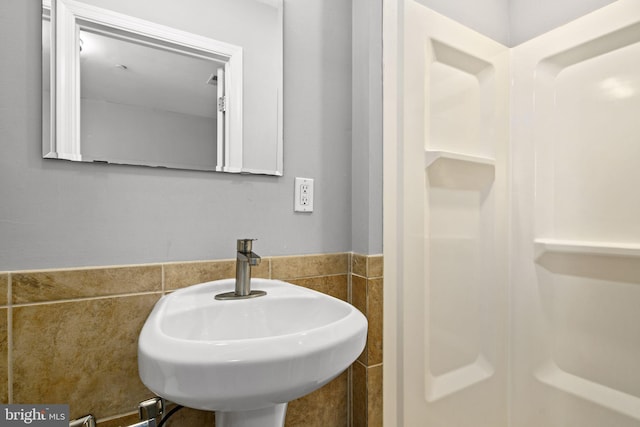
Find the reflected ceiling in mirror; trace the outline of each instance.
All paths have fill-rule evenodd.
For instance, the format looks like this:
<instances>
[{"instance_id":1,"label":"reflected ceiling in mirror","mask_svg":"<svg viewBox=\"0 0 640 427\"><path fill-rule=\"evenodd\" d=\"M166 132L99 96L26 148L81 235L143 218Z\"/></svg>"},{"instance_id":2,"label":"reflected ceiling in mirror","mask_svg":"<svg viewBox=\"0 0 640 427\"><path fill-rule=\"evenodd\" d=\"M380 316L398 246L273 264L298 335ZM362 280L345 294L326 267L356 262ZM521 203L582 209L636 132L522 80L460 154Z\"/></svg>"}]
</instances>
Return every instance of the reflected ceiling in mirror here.
<instances>
[{"instance_id":1,"label":"reflected ceiling in mirror","mask_svg":"<svg viewBox=\"0 0 640 427\"><path fill-rule=\"evenodd\" d=\"M225 95L217 83L219 74L224 72L225 62L186 53L182 51L143 43L96 32L81 30L80 75L81 88L80 135L83 160L102 161L117 163L143 162L148 165L205 170L222 170L223 165L217 163L217 150L224 142L224 138L218 141L218 118L217 99Z\"/></svg>"},{"instance_id":2,"label":"reflected ceiling in mirror","mask_svg":"<svg viewBox=\"0 0 640 427\"><path fill-rule=\"evenodd\" d=\"M254 39L270 39L271 49L260 48L264 40L248 42L246 34L239 38L230 37L237 45L109 10L73 0L43 0L43 156L50 158L199 170L282 175L282 1L266 2L259 0L212 0L221 7L224 2L236 1L235 13L250 10L236 7L240 4L270 12L250 19L270 17L271 33L254 34ZM248 102L260 105L244 109ZM97 4L101 0L85 0ZM251 129L246 135L243 128Z\"/></svg>"}]
</instances>

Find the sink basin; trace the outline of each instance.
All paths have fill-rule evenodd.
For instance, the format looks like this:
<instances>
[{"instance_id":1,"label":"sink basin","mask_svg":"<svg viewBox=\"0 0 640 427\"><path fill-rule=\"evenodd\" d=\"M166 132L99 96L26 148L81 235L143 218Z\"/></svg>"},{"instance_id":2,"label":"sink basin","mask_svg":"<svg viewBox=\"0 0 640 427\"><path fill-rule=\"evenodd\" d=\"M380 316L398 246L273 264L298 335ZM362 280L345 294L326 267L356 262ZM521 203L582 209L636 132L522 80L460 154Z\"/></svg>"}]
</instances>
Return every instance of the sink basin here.
<instances>
[{"instance_id":1,"label":"sink basin","mask_svg":"<svg viewBox=\"0 0 640 427\"><path fill-rule=\"evenodd\" d=\"M318 292L278 280L251 279L251 288L266 291L266 295L259 298L221 301L214 298L217 294L234 290L235 279L203 283L179 290L165 296L158 302L149 316L140 334L138 348L139 373L143 383L156 394L181 405L197 409L241 414L226 414L228 419L239 418L238 425L252 425L244 417L251 413L258 414L281 412L283 418L287 402L314 391L340 374L357 358L364 348L368 323L360 311L348 303ZM255 425L270 425L263 420ZM224 425L216 413L216 422Z\"/></svg>"}]
</instances>

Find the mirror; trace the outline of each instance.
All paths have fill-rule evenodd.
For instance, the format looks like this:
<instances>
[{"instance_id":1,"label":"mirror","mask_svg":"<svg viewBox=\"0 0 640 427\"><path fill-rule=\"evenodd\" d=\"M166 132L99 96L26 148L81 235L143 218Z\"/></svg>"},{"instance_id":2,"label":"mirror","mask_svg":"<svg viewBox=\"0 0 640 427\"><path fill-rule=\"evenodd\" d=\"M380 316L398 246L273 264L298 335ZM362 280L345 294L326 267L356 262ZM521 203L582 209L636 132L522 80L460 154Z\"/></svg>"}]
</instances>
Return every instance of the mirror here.
<instances>
[{"instance_id":1,"label":"mirror","mask_svg":"<svg viewBox=\"0 0 640 427\"><path fill-rule=\"evenodd\" d=\"M43 157L88 162L114 163L197 170L282 175L282 0L189 0L185 2L155 1L124 2L100 0L43 0ZM119 10L103 9L102 3Z\"/></svg>"}]
</instances>

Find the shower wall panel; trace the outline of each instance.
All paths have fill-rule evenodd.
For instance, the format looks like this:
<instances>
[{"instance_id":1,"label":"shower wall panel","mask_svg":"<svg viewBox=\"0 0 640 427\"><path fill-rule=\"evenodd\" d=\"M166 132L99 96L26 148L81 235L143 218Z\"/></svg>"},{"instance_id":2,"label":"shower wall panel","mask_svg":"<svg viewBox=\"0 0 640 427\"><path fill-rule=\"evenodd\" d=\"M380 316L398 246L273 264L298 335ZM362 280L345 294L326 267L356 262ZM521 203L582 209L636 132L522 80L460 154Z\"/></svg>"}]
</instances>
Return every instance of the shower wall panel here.
<instances>
[{"instance_id":1,"label":"shower wall panel","mask_svg":"<svg viewBox=\"0 0 640 427\"><path fill-rule=\"evenodd\" d=\"M640 155L640 2L623 0L514 49L513 180L515 187L512 286L512 425L520 427L549 426L637 426L640 422L640 231L640 170L638 163Z\"/></svg>"},{"instance_id":2,"label":"shower wall panel","mask_svg":"<svg viewBox=\"0 0 640 427\"><path fill-rule=\"evenodd\" d=\"M402 21L400 119L397 157L396 196L392 211L398 251L384 259L398 259L393 277L397 290L397 313L398 375L398 407L403 425L547 427L640 426L640 190L640 119L640 1L621 0L510 50L412 1L406 0Z\"/></svg>"},{"instance_id":3,"label":"shower wall panel","mask_svg":"<svg viewBox=\"0 0 640 427\"><path fill-rule=\"evenodd\" d=\"M405 62L406 157L413 172L405 178L411 219L405 222L412 236L408 251L412 254L403 262L411 263L415 273L410 284L406 284L404 315L407 369L407 402L415 409L405 424L439 426L468 425L494 427L506 426L507 414L507 210L508 72L509 49L415 2L407 2L405 39L408 46Z\"/></svg>"}]
</instances>

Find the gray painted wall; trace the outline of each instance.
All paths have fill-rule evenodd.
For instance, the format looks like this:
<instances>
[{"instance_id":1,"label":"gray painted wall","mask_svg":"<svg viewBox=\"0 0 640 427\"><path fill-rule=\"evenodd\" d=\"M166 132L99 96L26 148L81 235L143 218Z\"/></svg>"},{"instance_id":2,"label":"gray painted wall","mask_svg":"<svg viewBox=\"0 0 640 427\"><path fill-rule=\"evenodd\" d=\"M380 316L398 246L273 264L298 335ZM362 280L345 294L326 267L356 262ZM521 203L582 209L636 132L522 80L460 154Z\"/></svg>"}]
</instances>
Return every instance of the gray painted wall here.
<instances>
[{"instance_id":1,"label":"gray painted wall","mask_svg":"<svg viewBox=\"0 0 640 427\"><path fill-rule=\"evenodd\" d=\"M454 0L416 0L428 7L469 27L507 46L515 46L608 4L616 0Z\"/></svg>"},{"instance_id":2,"label":"gray painted wall","mask_svg":"<svg viewBox=\"0 0 640 427\"><path fill-rule=\"evenodd\" d=\"M351 3L343 0L285 1L284 135L285 141L285 177L252 176L167 170L128 166L81 164L41 158L40 0L1 0L0 5L0 154L0 270L5 270L160 262L234 257L235 238L256 237L255 252L264 256L348 251L352 250L351 219ZM295 176L315 178L315 211L311 214L293 213L293 182Z\"/></svg>"},{"instance_id":3,"label":"gray painted wall","mask_svg":"<svg viewBox=\"0 0 640 427\"><path fill-rule=\"evenodd\" d=\"M353 128L352 147L352 246L354 252L365 254L375 254L382 253L382 128L382 1L360 0L353 0L353 14L352 47L353 51L352 102L352 124Z\"/></svg>"},{"instance_id":4,"label":"gray painted wall","mask_svg":"<svg viewBox=\"0 0 640 427\"><path fill-rule=\"evenodd\" d=\"M213 117L179 113L172 111L98 99L83 98L81 102L81 126L82 156L94 159L108 160L113 163L130 164L138 163L142 160L144 164L162 164L185 165L202 170L215 170L217 152L215 143L217 134L217 120ZM43 109L49 110L48 102L43 102ZM215 98L211 96L211 103L215 103ZM45 136L43 140L48 142L49 138Z\"/></svg>"},{"instance_id":5,"label":"gray painted wall","mask_svg":"<svg viewBox=\"0 0 640 427\"><path fill-rule=\"evenodd\" d=\"M419 2L439 13L457 21L462 24L499 42L505 45L509 45L509 4L511 0L416 0ZM538 1L526 0L522 0L535 3Z\"/></svg>"},{"instance_id":6,"label":"gray painted wall","mask_svg":"<svg viewBox=\"0 0 640 427\"><path fill-rule=\"evenodd\" d=\"M232 257L237 237L257 237L256 251L264 256L345 251L373 254L382 252L382 171L380 54L379 3L354 0L352 24L352 2L341 0L285 0L285 176L280 178L165 170L136 167L88 165L40 159L40 0L1 0L0 5L0 205L0 270L176 261ZM529 0L419 0L431 8L505 44L512 46L612 2L608 0L545 0L533 2ZM296 175L315 178L315 213L293 214L293 180Z\"/></svg>"},{"instance_id":7,"label":"gray painted wall","mask_svg":"<svg viewBox=\"0 0 640 427\"><path fill-rule=\"evenodd\" d=\"M510 0L510 46L515 46L543 33L567 23L606 5L615 2L612 0Z\"/></svg>"}]
</instances>

